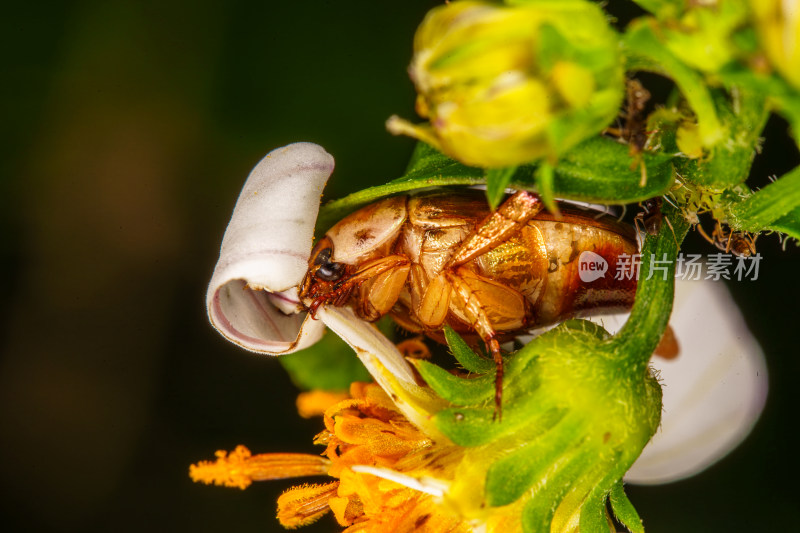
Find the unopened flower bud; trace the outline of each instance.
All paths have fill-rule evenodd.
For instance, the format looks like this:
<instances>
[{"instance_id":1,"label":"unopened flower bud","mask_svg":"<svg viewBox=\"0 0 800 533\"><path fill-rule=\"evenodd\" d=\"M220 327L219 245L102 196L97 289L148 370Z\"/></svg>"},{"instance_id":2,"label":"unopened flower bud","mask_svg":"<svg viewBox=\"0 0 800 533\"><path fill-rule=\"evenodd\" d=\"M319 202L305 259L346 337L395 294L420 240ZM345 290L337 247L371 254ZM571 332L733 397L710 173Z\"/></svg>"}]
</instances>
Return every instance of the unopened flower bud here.
<instances>
[{"instance_id":1,"label":"unopened flower bud","mask_svg":"<svg viewBox=\"0 0 800 533\"><path fill-rule=\"evenodd\" d=\"M598 5L581 0L560 2L522 2L510 7L478 1L455 2L433 9L418 29L414 43L415 53L409 70L418 92L417 111L430 124L414 125L393 116L387 124L392 133L410 135L433 145L447 154L468 164L485 167L502 167L526 163L545 157L553 159L582 140L599 132L615 118L624 92L624 73L617 39Z\"/></svg>"},{"instance_id":2,"label":"unopened flower bud","mask_svg":"<svg viewBox=\"0 0 800 533\"><path fill-rule=\"evenodd\" d=\"M800 88L800 0L750 0L750 6L755 16L760 43L770 62L777 71L785 77L787 81L795 87Z\"/></svg>"},{"instance_id":3,"label":"unopened flower bud","mask_svg":"<svg viewBox=\"0 0 800 533\"><path fill-rule=\"evenodd\" d=\"M746 5L740 0L715 0L704 2L692 2L680 18L659 28L659 32L662 36L668 49L686 64L704 72L717 72L726 64L734 59L739 52L733 41L733 34L746 22L747 14Z\"/></svg>"}]
</instances>

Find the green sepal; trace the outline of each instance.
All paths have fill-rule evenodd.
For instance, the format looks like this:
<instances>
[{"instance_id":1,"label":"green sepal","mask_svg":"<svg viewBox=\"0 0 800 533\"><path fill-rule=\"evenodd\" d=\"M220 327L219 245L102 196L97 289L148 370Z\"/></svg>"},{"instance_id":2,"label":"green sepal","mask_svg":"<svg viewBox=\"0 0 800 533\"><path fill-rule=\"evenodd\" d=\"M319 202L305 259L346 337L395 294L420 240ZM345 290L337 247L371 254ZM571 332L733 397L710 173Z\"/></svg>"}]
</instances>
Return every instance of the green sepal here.
<instances>
[{"instance_id":1,"label":"green sepal","mask_svg":"<svg viewBox=\"0 0 800 533\"><path fill-rule=\"evenodd\" d=\"M487 408L477 408L455 407L447 408L437 412L434 419L437 427L453 442L460 446L480 446L493 441L506 432L506 428L496 423L491 406Z\"/></svg>"},{"instance_id":2,"label":"green sepal","mask_svg":"<svg viewBox=\"0 0 800 533\"><path fill-rule=\"evenodd\" d=\"M485 173L487 188L486 193L490 208L494 210L499 206L505 195L505 191L512 179L516 171L517 167L513 167L495 168L487 169Z\"/></svg>"},{"instance_id":3,"label":"green sepal","mask_svg":"<svg viewBox=\"0 0 800 533\"><path fill-rule=\"evenodd\" d=\"M732 97L720 90L713 91L713 100L720 117L731 137L728 142L716 144L708 149L708 155L700 159L676 159L676 169L688 182L710 188L723 189L742 183L747 179L752 163L761 141L760 136L770 113L765 95L759 92L739 87Z\"/></svg>"},{"instance_id":4,"label":"green sepal","mask_svg":"<svg viewBox=\"0 0 800 533\"><path fill-rule=\"evenodd\" d=\"M718 73L721 80L728 88L746 89L764 95L768 102L765 111L775 111L786 119L790 125L790 132L793 136L796 144L800 148L800 92L793 87L782 77L774 73L770 75L755 72L744 65L737 63L731 63Z\"/></svg>"},{"instance_id":5,"label":"green sepal","mask_svg":"<svg viewBox=\"0 0 800 533\"><path fill-rule=\"evenodd\" d=\"M327 330L321 340L309 348L293 353L280 356L278 359L289 375L293 383L301 390L310 390L347 391L352 382L357 381L367 382L372 381L370 374L354 354L352 349L337 335Z\"/></svg>"},{"instance_id":6,"label":"green sepal","mask_svg":"<svg viewBox=\"0 0 800 533\"><path fill-rule=\"evenodd\" d=\"M438 366L423 360L411 360L427 384L440 396L450 402L459 405L473 405L486 401L494 396L494 375L487 374L466 380L454 375Z\"/></svg>"},{"instance_id":7,"label":"green sepal","mask_svg":"<svg viewBox=\"0 0 800 533\"><path fill-rule=\"evenodd\" d=\"M524 531L538 532L562 525L551 522L565 520L579 513L582 531L606 531L605 500L658 428L661 412L661 388L649 369L649 360L664 331L672 308L674 266L679 244L689 227L678 211L665 203L661 212L673 225L663 222L657 236L648 235L644 243L642 269L631 318L618 334L610 337L601 326L582 320L570 320L537 337L505 360L502 421L495 419L492 397L471 405L452 405L433 416L438 430L466 450L465 463L485 462L484 504L499 507L525 498L522 518ZM667 273L647 278L651 253L666 258ZM620 504L618 513L635 528L635 512ZM461 486L457 479L452 489L455 494L471 490L472 477ZM451 386L469 386L468 379L453 376ZM566 498L567 494L581 494L583 498Z\"/></svg>"},{"instance_id":8,"label":"green sepal","mask_svg":"<svg viewBox=\"0 0 800 533\"><path fill-rule=\"evenodd\" d=\"M702 75L689 67L671 52L659 39L656 33L658 26L651 18L640 18L631 23L624 35L623 40L628 71L647 71L669 77L676 83L697 117L699 132L704 146L710 147L726 136L726 132L718 117L711 94Z\"/></svg>"},{"instance_id":9,"label":"green sepal","mask_svg":"<svg viewBox=\"0 0 800 533\"><path fill-rule=\"evenodd\" d=\"M451 352L461 366L466 370L473 373L480 373L485 374L494 371L495 366L493 361L476 353L470 347L459 334L449 326L445 325L443 331L446 341Z\"/></svg>"},{"instance_id":10,"label":"green sepal","mask_svg":"<svg viewBox=\"0 0 800 533\"><path fill-rule=\"evenodd\" d=\"M610 334L600 325L588 320L580 319L573 319L562 322L562 323L559 327L572 332L579 332L593 338L600 340L605 340L610 338Z\"/></svg>"},{"instance_id":11,"label":"green sepal","mask_svg":"<svg viewBox=\"0 0 800 533\"><path fill-rule=\"evenodd\" d=\"M605 533L609 531L609 525L606 513L605 502L605 496L602 490L595 489L589 496L581 508L579 524L579 531L582 533Z\"/></svg>"},{"instance_id":12,"label":"green sepal","mask_svg":"<svg viewBox=\"0 0 800 533\"><path fill-rule=\"evenodd\" d=\"M591 462L591 454L583 451L583 454L562 466L554 475L548 478L545 484L536 490L534 497L530 498L523 508L522 515L522 525L524 533L539 533L551 531L551 525L554 514L557 508L573 487L583 471L586 467L587 461Z\"/></svg>"},{"instance_id":13,"label":"green sepal","mask_svg":"<svg viewBox=\"0 0 800 533\"><path fill-rule=\"evenodd\" d=\"M632 533L644 533L644 528L640 517L624 491L622 479L612 487L609 497L611 507L616 518Z\"/></svg>"},{"instance_id":14,"label":"green sepal","mask_svg":"<svg viewBox=\"0 0 800 533\"><path fill-rule=\"evenodd\" d=\"M640 272L635 302L629 318L621 330L606 342L607 349L623 358L627 352L629 361L636 364L644 371L647 367L650 357L657 346L666 328L672 308L674 292L674 271L680 244L688 231L689 225L679 211L666 204L661 207L664 219L669 219L670 225L664 220L661 225L660 232L655 236L648 235L642 248ZM665 274L657 273L647 280L653 266L652 258L658 261L667 260ZM633 354L638 354L638 360L634 359Z\"/></svg>"},{"instance_id":15,"label":"green sepal","mask_svg":"<svg viewBox=\"0 0 800 533\"><path fill-rule=\"evenodd\" d=\"M512 503L522 496L532 485L542 479L546 479L549 470L560 461L572 460L572 454L580 450L582 439L581 431L584 424L573 417L562 417L553 426L535 439L522 445L493 462L487 473L485 489L487 503L492 506L502 506Z\"/></svg>"}]
</instances>

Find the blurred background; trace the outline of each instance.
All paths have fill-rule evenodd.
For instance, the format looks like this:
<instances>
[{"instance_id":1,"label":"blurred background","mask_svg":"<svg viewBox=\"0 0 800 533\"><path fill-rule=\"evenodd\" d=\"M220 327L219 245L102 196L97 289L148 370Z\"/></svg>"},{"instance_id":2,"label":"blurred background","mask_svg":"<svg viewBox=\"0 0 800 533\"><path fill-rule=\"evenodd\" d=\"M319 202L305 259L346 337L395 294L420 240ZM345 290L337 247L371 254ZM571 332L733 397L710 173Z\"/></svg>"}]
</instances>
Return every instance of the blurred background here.
<instances>
[{"instance_id":1,"label":"blurred background","mask_svg":"<svg viewBox=\"0 0 800 533\"><path fill-rule=\"evenodd\" d=\"M348 2L57 2L48 6L19 2L7 5L0 26L2 48L2 157L0 161L0 267L2 271L0 320L0 518L15 531L282 531L275 519L275 499L291 482L261 482L244 491L192 484L187 466L243 442L255 452L322 451L310 443L322 422L300 419L294 410L295 390L277 360L247 353L224 341L206 322L204 296L227 220L248 170L269 150L298 140L319 143L335 156L337 168L325 194L328 199L400 176L414 143L385 133L383 122L393 113L413 119L414 90L406 74L414 30L434 1L383 2L352 0ZM725 459L695 478L664 486L628 488L649 532L788 530L798 520L797 396L800 253L791 243L784 252L775 235L757 241L762 260L759 280L730 284L734 296L767 355L771 388L764 415L747 441ZM772 119L750 184L758 187L800 162L783 121ZM613 2L609 8L622 22L639 12L629 3ZM685 251L712 254L709 244L692 237ZM336 531L335 522L328 516L304 531Z\"/></svg>"}]
</instances>

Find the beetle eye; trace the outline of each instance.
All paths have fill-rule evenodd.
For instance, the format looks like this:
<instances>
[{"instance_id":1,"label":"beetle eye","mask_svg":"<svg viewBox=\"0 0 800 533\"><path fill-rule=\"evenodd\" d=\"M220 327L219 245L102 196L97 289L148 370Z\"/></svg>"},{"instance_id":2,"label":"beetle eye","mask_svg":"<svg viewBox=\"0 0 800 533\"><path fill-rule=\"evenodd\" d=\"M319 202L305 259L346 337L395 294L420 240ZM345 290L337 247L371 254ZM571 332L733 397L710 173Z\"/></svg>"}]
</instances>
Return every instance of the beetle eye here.
<instances>
[{"instance_id":1,"label":"beetle eye","mask_svg":"<svg viewBox=\"0 0 800 533\"><path fill-rule=\"evenodd\" d=\"M326 247L319 251L314 258L313 264L318 265L324 265L330 263L330 259L332 252L332 247Z\"/></svg>"},{"instance_id":2,"label":"beetle eye","mask_svg":"<svg viewBox=\"0 0 800 533\"><path fill-rule=\"evenodd\" d=\"M339 279L344 272L344 265L341 263L329 262L322 265L315 271L315 276L325 281L335 281Z\"/></svg>"},{"instance_id":3,"label":"beetle eye","mask_svg":"<svg viewBox=\"0 0 800 533\"><path fill-rule=\"evenodd\" d=\"M341 263L332 262L330 258L332 254L332 249L328 247L319 251L314 260L314 264L319 266L314 273L316 277L325 281L335 281L339 279L344 272L344 265Z\"/></svg>"}]
</instances>

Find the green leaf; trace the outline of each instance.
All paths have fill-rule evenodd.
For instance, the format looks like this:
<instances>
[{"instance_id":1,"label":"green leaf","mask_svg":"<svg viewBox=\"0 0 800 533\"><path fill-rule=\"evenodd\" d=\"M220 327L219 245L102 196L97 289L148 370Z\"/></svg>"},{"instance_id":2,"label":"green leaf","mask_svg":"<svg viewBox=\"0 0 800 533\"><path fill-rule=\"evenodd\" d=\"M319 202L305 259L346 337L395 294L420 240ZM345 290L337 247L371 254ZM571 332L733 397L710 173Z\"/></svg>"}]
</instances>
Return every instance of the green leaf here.
<instances>
[{"instance_id":1,"label":"green leaf","mask_svg":"<svg viewBox=\"0 0 800 533\"><path fill-rule=\"evenodd\" d=\"M505 167L503 168L492 168L486 170L485 177L487 184L487 198L491 209L494 210L499 206L505 194L505 189L509 184L513 176L516 171L517 167Z\"/></svg>"},{"instance_id":2,"label":"green leaf","mask_svg":"<svg viewBox=\"0 0 800 533\"><path fill-rule=\"evenodd\" d=\"M789 212L788 214L778 219L770 224L767 229L774 231L778 231L787 235L799 241L800 241L800 207L798 207Z\"/></svg>"},{"instance_id":3,"label":"green leaf","mask_svg":"<svg viewBox=\"0 0 800 533\"><path fill-rule=\"evenodd\" d=\"M672 156L661 154L641 154L641 165L636 165L626 146L608 138L597 136L587 140L565 153L554 167L553 196L560 198L602 203L621 204L636 202L663 194L669 189L673 181ZM317 225L317 233L324 232L340 219L362 206L387 196L430 188L457 185L470 186L487 184L484 169L469 167L449 158L427 145L420 142L415 150L410 169L405 175L386 184L369 188L328 203L320 209ZM539 167L535 165L526 165L518 168L512 177L509 186L513 188L533 191L537 190L536 172ZM642 168L646 169L644 184Z\"/></svg>"},{"instance_id":4,"label":"green leaf","mask_svg":"<svg viewBox=\"0 0 800 533\"><path fill-rule=\"evenodd\" d=\"M476 185L485 183L484 169L469 167L447 157L429 146L419 143L409 171L403 176L385 184L365 189L328 203L321 207L317 223L317 232L324 232L340 219L362 206L384 197L426 188L456 185Z\"/></svg>"},{"instance_id":5,"label":"green leaf","mask_svg":"<svg viewBox=\"0 0 800 533\"><path fill-rule=\"evenodd\" d=\"M673 182L672 155L640 153L640 164L630 156L628 147L610 138L597 136L583 142L565 154L554 167L555 178L553 184L553 194L560 198L600 203L621 204L637 202L667 193ZM530 190L534 188L536 167L526 166L520 169L512 182L512 187Z\"/></svg>"},{"instance_id":6,"label":"green leaf","mask_svg":"<svg viewBox=\"0 0 800 533\"><path fill-rule=\"evenodd\" d=\"M784 94L779 96L774 96L778 113L779 113L789 122L790 126L789 130L794 139L797 146L800 147L800 91L793 91L788 94Z\"/></svg>"},{"instance_id":7,"label":"green leaf","mask_svg":"<svg viewBox=\"0 0 800 533\"><path fill-rule=\"evenodd\" d=\"M791 171L772 183L761 189L745 200L731 206L728 212L730 225L736 229L753 232L759 232L765 229L800 206L800 166ZM791 220L786 230L791 231Z\"/></svg>"},{"instance_id":8,"label":"green leaf","mask_svg":"<svg viewBox=\"0 0 800 533\"><path fill-rule=\"evenodd\" d=\"M321 340L313 346L295 353L280 356L278 359L289 374L293 383L302 390L309 390L314 389L336 391L347 390L353 381L360 381L367 382L372 381L371 376L355 355L350 347L339 337L331 332L327 331Z\"/></svg>"},{"instance_id":9,"label":"green leaf","mask_svg":"<svg viewBox=\"0 0 800 533\"><path fill-rule=\"evenodd\" d=\"M536 182L538 186L540 198L547 209L552 213L558 215L559 212L556 203L554 188L555 173L553 168L550 164L543 162L538 167L536 173Z\"/></svg>"},{"instance_id":10,"label":"green leaf","mask_svg":"<svg viewBox=\"0 0 800 533\"><path fill-rule=\"evenodd\" d=\"M416 144L404 174L407 175L415 171L438 166L445 166L455 161L428 144L420 141Z\"/></svg>"},{"instance_id":11,"label":"green leaf","mask_svg":"<svg viewBox=\"0 0 800 533\"><path fill-rule=\"evenodd\" d=\"M631 533L644 533L644 528L640 517L624 491L622 480L619 480L612 488L610 494L610 503L615 516Z\"/></svg>"}]
</instances>

